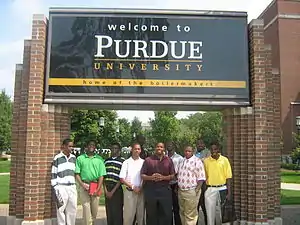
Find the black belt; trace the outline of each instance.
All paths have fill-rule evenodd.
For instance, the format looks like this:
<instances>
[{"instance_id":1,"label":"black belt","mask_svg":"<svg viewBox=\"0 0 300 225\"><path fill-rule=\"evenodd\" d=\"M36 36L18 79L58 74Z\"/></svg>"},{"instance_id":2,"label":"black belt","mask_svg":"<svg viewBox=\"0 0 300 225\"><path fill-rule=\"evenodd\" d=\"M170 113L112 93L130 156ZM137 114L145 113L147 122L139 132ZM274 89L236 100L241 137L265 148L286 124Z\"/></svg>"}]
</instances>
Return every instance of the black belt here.
<instances>
[{"instance_id":1,"label":"black belt","mask_svg":"<svg viewBox=\"0 0 300 225\"><path fill-rule=\"evenodd\" d=\"M126 187L126 191L127 190L132 192L134 190L132 188Z\"/></svg>"},{"instance_id":2,"label":"black belt","mask_svg":"<svg viewBox=\"0 0 300 225\"><path fill-rule=\"evenodd\" d=\"M220 185L207 185L207 187L222 187L226 185L227 184L224 184Z\"/></svg>"},{"instance_id":3,"label":"black belt","mask_svg":"<svg viewBox=\"0 0 300 225\"><path fill-rule=\"evenodd\" d=\"M65 186L68 186L75 185L75 183L61 183L57 185Z\"/></svg>"}]
</instances>

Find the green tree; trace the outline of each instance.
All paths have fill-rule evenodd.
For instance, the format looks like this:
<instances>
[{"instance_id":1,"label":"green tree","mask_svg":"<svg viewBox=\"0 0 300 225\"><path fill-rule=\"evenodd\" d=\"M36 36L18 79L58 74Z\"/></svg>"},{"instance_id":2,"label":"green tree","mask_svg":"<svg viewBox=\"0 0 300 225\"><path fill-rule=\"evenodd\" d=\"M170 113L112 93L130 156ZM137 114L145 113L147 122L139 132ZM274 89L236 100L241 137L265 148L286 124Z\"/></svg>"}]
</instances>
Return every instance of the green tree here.
<instances>
[{"instance_id":1,"label":"green tree","mask_svg":"<svg viewBox=\"0 0 300 225\"><path fill-rule=\"evenodd\" d=\"M115 111L101 110L74 110L71 117L71 135L73 139L76 146L79 147L84 147L88 140L92 139L97 141L99 145L98 147L105 148L109 148L111 143L118 140L118 136L116 130L117 113ZM103 127L99 127L99 121L100 117L103 117L105 122Z\"/></svg>"},{"instance_id":2,"label":"green tree","mask_svg":"<svg viewBox=\"0 0 300 225\"><path fill-rule=\"evenodd\" d=\"M0 152L3 151L9 150L11 146L11 134L12 116L12 107L13 105L11 101L9 96L6 94L4 90L2 90L0 94L0 141Z\"/></svg>"},{"instance_id":3,"label":"green tree","mask_svg":"<svg viewBox=\"0 0 300 225\"><path fill-rule=\"evenodd\" d=\"M183 154L184 147L187 145L194 145L198 136L198 135L197 131L194 130L189 128L188 126L180 121L180 127L179 132L178 132L176 141L177 151L178 152L182 154Z\"/></svg>"},{"instance_id":4,"label":"green tree","mask_svg":"<svg viewBox=\"0 0 300 225\"><path fill-rule=\"evenodd\" d=\"M207 112L205 113L196 113L192 115L185 119L182 119L181 122L183 124L193 133L192 137L194 138L193 143L195 143L196 139L201 137L208 146L213 140L217 140L221 142L223 141L222 130L222 114L219 112Z\"/></svg>"},{"instance_id":5,"label":"green tree","mask_svg":"<svg viewBox=\"0 0 300 225\"><path fill-rule=\"evenodd\" d=\"M134 134L136 135L141 134L143 133L142 126L142 122L136 117L135 116L131 123L131 129L130 127L131 132L131 136L132 138Z\"/></svg>"},{"instance_id":6,"label":"green tree","mask_svg":"<svg viewBox=\"0 0 300 225\"><path fill-rule=\"evenodd\" d=\"M127 119L123 118L122 118L120 119L119 120L119 134L118 138L120 143L122 147L126 146L128 147L131 143L132 138L131 131L131 127L130 123Z\"/></svg>"},{"instance_id":7,"label":"green tree","mask_svg":"<svg viewBox=\"0 0 300 225\"><path fill-rule=\"evenodd\" d=\"M150 120L151 130L151 135L156 142L165 142L169 140L173 140L174 142L177 138L177 134L179 129L179 122L177 118L176 117L177 112L167 111L159 111L154 113L155 115L154 119Z\"/></svg>"}]
</instances>

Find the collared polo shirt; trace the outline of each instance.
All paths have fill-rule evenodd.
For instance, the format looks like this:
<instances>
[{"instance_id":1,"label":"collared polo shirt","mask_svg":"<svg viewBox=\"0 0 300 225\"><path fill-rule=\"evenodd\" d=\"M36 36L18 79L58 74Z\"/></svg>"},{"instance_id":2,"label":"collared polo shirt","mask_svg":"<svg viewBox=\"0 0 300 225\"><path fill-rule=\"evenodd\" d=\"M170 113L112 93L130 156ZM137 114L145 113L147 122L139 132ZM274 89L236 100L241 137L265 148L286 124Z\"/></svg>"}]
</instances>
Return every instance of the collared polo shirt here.
<instances>
[{"instance_id":1,"label":"collared polo shirt","mask_svg":"<svg viewBox=\"0 0 300 225\"><path fill-rule=\"evenodd\" d=\"M140 187L142 183L141 176L141 169L143 165L144 161L143 159L139 158L135 160L131 157L129 158L123 162L120 173L119 177L126 180L128 182L133 185L137 187Z\"/></svg>"},{"instance_id":2,"label":"collared polo shirt","mask_svg":"<svg viewBox=\"0 0 300 225\"><path fill-rule=\"evenodd\" d=\"M167 156L163 156L161 160L158 156L154 155L151 156L145 159L145 161L141 170L141 174L145 174L146 175L151 176L155 173L158 173L164 176L173 175L175 174L175 171L173 163L171 159ZM152 181L144 181L145 183L145 189L156 189L162 187L168 187L169 185L169 181L156 181L158 182Z\"/></svg>"},{"instance_id":3,"label":"collared polo shirt","mask_svg":"<svg viewBox=\"0 0 300 225\"><path fill-rule=\"evenodd\" d=\"M108 182L116 183L120 181L119 176L122 165L125 159L119 156L120 157L111 157L105 160L106 172L107 173L105 177L105 181Z\"/></svg>"},{"instance_id":4,"label":"collared polo shirt","mask_svg":"<svg viewBox=\"0 0 300 225\"><path fill-rule=\"evenodd\" d=\"M211 157L211 156L207 158L204 160L204 164L206 172L206 181L207 185L222 185L226 184L226 180L230 178L232 178L232 173L231 166L227 157L220 155L220 156L217 160Z\"/></svg>"},{"instance_id":5,"label":"collared polo shirt","mask_svg":"<svg viewBox=\"0 0 300 225\"><path fill-rule=\"evenodd\" d=\"M196 157L194 154L193 156L188 159L186 157L180 164L178 170L178 185L181 190L191 190L196 188L199 180L205 181L206 177L205 176L205 172L203 164L201 159Z\"/></svg>"},{"instance_id":6,"label":"collared polo shirt","mask_svg":"<svg viewBox=\"0 0 300 225\"><path fill-rule=\"evenodd\" d=\"M70 154L68 158L63 152L61 152L55 156L52 163L51 180L51 184L53 187L57 185L70 185L75 184L75 165L76 157L72 154Z\"/></svg>"},{"instance_id":7,"label":"collared polo shirt","mask_svg":"<svg viewBox=\"0 0 300 225\"><path fill-rule=\"evenodd\" d=\"M76 174L80 174L82 181L87 182L97 181L101 176L105 176L106 174L106 169L105 167L103 158L97 154L95 154L91 157L90 158L87 154L83 154L78 157L76 161L76 165L75 172Z\"/></svg>"}]
</instances>

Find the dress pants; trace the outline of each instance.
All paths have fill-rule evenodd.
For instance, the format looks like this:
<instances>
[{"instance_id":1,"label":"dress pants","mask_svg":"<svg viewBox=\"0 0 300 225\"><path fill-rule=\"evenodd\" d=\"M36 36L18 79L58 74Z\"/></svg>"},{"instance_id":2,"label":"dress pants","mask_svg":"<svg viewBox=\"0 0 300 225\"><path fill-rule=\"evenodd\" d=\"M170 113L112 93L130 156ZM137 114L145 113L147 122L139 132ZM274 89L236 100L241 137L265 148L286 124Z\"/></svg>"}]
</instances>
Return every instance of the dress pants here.
<instances>
[{"instance_id":1,"label":"dress pants","mask_svg":"<svg viewBox=\"0 0 300 225\"><path fill-rule=\"evenodd\" d=\"M124 225L132 225L134 220L135 214L136 216L136 220L138 225L143 225L144 217L144 211L145 213L144 206L144 197L142 192L138 194L132 191L130 191L126 189L124 189L124 204L123 219Z\"/></svg>"},{"instance_id":2,"label":"dress pants","mask_svg":"<svg viewBox=\"0 0 300 225\"><path fill-rule=\"evenodd\" d=\"M182 224L181 221L179 213L179 209L178 196L178 184L176 183L171 185L172 194L172 198L173 208L172 206L173 211L173 215L171 225L175 224L176 225L180 225ZM173 222L174 220L174 224Z\"/></svg>"},{"instance_id":3,"label":"dress pants","mask_svg":"<svg viewBox=\"0 0 300 225\"><path fill-rule=\"evenodd\" d=\"M77 202L77 194L76 185L69 185L71 186L63 185L58 185L56 188L56 198L60 199L63 203L58 209L57 207L57 221L58 225L75 225L76 220Z\"/></svg>"},{"instance_id":4,"label":"dress pants","mask_svg":"<svg viewBox=\"0 0 300 225\"><path fill-rule=\"evenodd\" d=\"M171 224L172 218L172 193L171 189L168 185L167 187L161 187L153 189L145 190L145 198L146 218L146 225L167 225Z\"/></svg>"},{"instance_id":5,"label":"dress pants","mask_svg":"<svg viewBox=\"0 0 300 225\"><path fill-rule=\"evenodd\" d=\"M180 209L180 216L182 224L183 225L196 225L198 220L198 212L197 208L199 201L201 191L200 187L199 189L194 188L194 189L187 190L183 190L179 189L178 194L179 203Z\"/></svg>"},{"instance_id":6,"label":"dress pants","mask_svg":"<svg viewBox=\"0 0 300 225\"><path fill-rule=\"evenodd\" d=\"M93 225L95 220L96 220L98 211L100 197L98 196L92 196L88 194L90 193L81 186L79 186L79 191L80 199L83 209L83 225Z\"/></svg>"},{"instance_id":7,"label":"dress pants","mask_svg":"<svg viewBox=\"0 0 300 225\"><path fill-rule=\"evenodd\" d=\"M106 198L105 199L105 204L107 221L107 225L118 225L123 224L123 203L124 199L122 186L120 186L114 193L112 197L110 199ZM115 184L116 183L107 183L106 186L107 190L110 191L114 188Z\"/></svg>"},{"instance_id":8,"label":"dress pants","mask_svg":"<svg viewBox=\"0 0 300 225\"><path fill-rule=\"evenodd\" d=\"M225 201L226 197L226 191L227 193L226 186L223 187L208 187L208 188L205 193L205 203L207 214L207 219L208 225L212 225L231 224L229 223L222 223L221 204Z\"/></svg>"}]
</instances>

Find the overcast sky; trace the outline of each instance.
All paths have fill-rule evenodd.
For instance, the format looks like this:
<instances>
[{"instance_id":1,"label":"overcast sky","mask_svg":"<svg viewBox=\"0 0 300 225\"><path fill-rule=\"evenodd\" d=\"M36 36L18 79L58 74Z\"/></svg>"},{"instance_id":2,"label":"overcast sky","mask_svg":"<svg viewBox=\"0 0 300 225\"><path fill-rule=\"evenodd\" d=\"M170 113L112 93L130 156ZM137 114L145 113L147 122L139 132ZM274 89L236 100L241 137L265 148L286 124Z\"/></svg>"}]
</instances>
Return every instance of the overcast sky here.
<instances>
[{"instance_id":1,"label":"overcast sky","mask_svg":"<svg viewBox=\"0 0 300 225\"><path fill-rule=\"evenodd\" d=\"M23 43L24 39L30 39L31 33L31 23L33 14L43 14L48 15L48 7L86 7L109 8L141 8L164 9L180 9L217 10L244 11L248 12L248 18L249 22L260 14L272 0L185 0L111 0L107 1L95 0L0 0L0 28L1 32L0 39L0 90L4 88L11 97L13 95L14 81L14 76L15 64L22 63L22 59ZM131 120L136 116L145 122L148 121L149 117L153 117L153 112L145 111L118 111L119 117L124 117ZM179 112L177 117L181 118L186 116L193 112Z\"/></svg>"}]
</instances>

